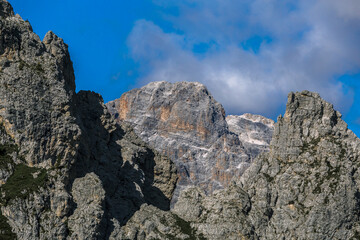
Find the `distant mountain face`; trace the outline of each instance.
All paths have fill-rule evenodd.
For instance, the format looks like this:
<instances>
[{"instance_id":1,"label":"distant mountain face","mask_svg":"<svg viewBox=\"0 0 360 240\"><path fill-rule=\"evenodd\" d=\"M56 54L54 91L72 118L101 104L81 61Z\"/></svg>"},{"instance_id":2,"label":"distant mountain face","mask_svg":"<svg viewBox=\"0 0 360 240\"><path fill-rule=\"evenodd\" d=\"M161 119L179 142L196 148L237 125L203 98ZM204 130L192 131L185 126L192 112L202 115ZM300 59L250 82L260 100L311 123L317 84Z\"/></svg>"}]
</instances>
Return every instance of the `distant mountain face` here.
<instances>
[{"instance_id":1,"label":"distant mountain face","mask_svg":"<svg viewBox=\"0 0 360 240\"><path fill-rule=\"evenodd\" d=\"M199 186L208 193L228 185L233 177L239 177L249 165L251 160L262 151L266 151L273 131L273 121L261 116L247 114L240 116L229 116L225 119L225 112L221 104L216 101L208 91L205 86L199 83L181 82L176 83L160 82L153 82L139 89L135 89L123 94L121 98L110 102L105 105L119 122L125 121L131 124L139 137L160 152L170 157L177 166L180 179L177 186L176 195L184 187L190 185Z\"/></svg>"}]
</instances>

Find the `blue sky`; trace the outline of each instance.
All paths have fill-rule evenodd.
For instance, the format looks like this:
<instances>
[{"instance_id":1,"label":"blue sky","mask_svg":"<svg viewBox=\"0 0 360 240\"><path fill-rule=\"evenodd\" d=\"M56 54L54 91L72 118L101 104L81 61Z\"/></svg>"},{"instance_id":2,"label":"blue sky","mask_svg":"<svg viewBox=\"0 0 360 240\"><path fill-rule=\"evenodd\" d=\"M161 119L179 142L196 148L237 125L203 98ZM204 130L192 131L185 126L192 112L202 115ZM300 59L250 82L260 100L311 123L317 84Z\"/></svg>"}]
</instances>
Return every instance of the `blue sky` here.
<instances>
[{"instance_id":1,"label":"blue sky","mask_svg":"<svg viewBox=\"0 0 360 240\"><path fill-rule=\"evenodd\" d=\"M52 30L68 43L75 70L77 90L92 90L101 94L106 102L120 97L122 93L135 87L139 87L151 81L196 81L204 83L217 100L222 103L228 114L241 114L245 112L260 114L274 119L284 112L288 92L306 90L319 92L323 98L334 104L335 108L340 111L351 129L359 136L360 128L360 0L304 0L300 1L284 0L175 0L136 0L130 1L110 0L106 1L80 0L76 1L62 0L8 0L23 19L29 20L35 32L42 38L48 30Z\"/></svg>"}]
</instances>

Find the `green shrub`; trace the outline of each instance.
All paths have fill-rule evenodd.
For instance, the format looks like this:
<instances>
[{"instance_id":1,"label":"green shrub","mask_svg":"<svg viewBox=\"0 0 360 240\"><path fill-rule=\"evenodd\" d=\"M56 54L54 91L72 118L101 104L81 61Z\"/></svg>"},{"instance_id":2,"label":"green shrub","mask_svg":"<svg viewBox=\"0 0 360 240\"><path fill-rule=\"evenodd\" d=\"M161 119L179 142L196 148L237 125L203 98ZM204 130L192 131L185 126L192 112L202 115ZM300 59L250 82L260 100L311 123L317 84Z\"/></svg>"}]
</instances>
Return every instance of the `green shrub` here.
<instances>
[{"instance_id":1,"label":"green shrub","mask_svg":"<svg viewBox=\"0 0 360 240\"><path fill-rule=\"evenodd\" d=\"M16 145L12 144L3 144L5 145L0 145L0 168L5 168L10 162L10 164L13 163L12 158L8 155L15 151L18 151L18 149Z\"/></svg>"},{"instance_id":2,"label":"green shrub","mask_svg":"<svg viewBox=\"0 0 360 240\"><path fill-rule=\"evenodd\" d=\"M0 239L5 240L11 240L16 239L16 235L12 232L11 228L7 221L6 217L4 217L0 212Z\"/></svg>"},{"instance_id":3,"label":"green shrub","mask_svg":"<svg viewBox=\"0 0 360 240\"><path fill-rule=\"evenodd\" d=\"M44 187L46 183L47 179L47 175L46 170L28 166L22 163L17 165L16 164L13 174L10 176L5 184L0 187L1 191L6 195L1 200L2 204L7 204L11 200L16 198L20 198L24 199L32 192L37 191L40 187ZM37 178L34 178L33 174L38 172Z\"/></svg>"}]
</instances>

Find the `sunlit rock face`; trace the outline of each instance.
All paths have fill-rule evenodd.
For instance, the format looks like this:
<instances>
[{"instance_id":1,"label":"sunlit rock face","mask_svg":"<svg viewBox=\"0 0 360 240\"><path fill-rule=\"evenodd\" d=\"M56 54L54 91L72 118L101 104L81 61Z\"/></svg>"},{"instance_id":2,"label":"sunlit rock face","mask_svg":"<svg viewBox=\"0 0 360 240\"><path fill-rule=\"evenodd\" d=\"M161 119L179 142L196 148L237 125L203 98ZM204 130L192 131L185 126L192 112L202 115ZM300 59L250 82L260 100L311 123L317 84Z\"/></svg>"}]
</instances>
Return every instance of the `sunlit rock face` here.
<instances>
[{"instance_id":1,"label":"sunlit rock face","mask_svg":"<svg viewBox=\"0 0 360 240\"><path fill-rule=\"evenodd\" d=\"M175 83L157 82L124 94L120 99L109 103L106 108L100 95L89 91L75 92L75 82L71 60L66 44L52 32L47 33L43 40L33 33L30 24L14 13L8 1L0 0L0 235L0 239L62 239L298 239L360 239L360 140L348 129L339 112L335 111L332 105L320 98L319 94L306 91L289 94L285 115L279 116L276 124L258 115L226 116L222 106L216 102L203 85L196 83ZM180 178L177 191L183 189L171 209L170 204L178 177L175 168L179 169Z\"/></svg>"},{"instance_id":2,"label":"sunlit rock face","mask_svg":"<svg viewBox=\"0 0 360 240\"><path fill-rule=\"evenodd\" d=\"M273 121L263 117L249 114L238 116L230 116L225 119L225 112L221 104L216 101L208 91L204 85L194 82L180 82L176 83L162 82L153 82L139 89L135 89L123 94L121 98L110 102L106 104L109 110L119 122L125 121L131 123L136 133L146 142L165 155L169 156L176 164L179 175L179 179L176 196L184 186L195 185L209 193L216 189L222 188L228 185L233 177L239 177L249 165L252 159L261 151L266 151L272 133Z\"/></svg>"},{"instance_id":3,"label":"sunlit rock face","mask_svg":"<svg viewBox=\"0 0 360 240\"><path fill-rule=\"evenodd\" d=\"M274 129L274 121L259 115L256 115L247 113L239 116L237 115L230 115L226 117L226 120L230 131L238 135L247 153L250 155L251 159L254 159L259 153L264 152L269 150L269 146L272 136Z\"/></svg>"},{"instance_id":4,"label":"sunlit rock face","mask_svg":"<svg viewBox=\"0 0 360 240\"><path fill-rule=\"evenodd\" d=\"M289 94L285 115L279 116L270 145L270 151L257 157L241 179L240 184L249 195L252 205L249 216L260 239L358 239L360 230L359 222L360 196L359 168L360 164L360 141L353 132L348 129L346 124L341 118L341 114L333 109L333 105L320 98L319 94L306 91Z\"/></svg>"}]
</instances>

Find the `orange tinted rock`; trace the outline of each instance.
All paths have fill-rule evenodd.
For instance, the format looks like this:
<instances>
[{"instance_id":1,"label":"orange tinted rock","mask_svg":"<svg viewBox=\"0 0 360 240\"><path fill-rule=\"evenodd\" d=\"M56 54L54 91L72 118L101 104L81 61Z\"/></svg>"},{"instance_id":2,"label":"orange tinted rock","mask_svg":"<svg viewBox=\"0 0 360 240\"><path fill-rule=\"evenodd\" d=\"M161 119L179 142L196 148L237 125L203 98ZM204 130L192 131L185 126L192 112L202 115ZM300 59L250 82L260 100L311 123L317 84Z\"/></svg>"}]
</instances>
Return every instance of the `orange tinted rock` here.
<instances>
[{"instance_id":1,"label":"orange tinted rock","mask_svg":"<svg viewBox=\"0 0 360 240\"><path fill-rule=\"evenodd\" d=\"M199 83L187 82L170 83L166 82L153 82L139 89L135 89L123 94L120 99L109 102L107 106L110 112L116 117L117 121L125 121L131 123L135 131L144 141L171 158L178 168L179 180L177 194L183 186L192 185L199 186L208 193L228 185L234 176L240 176L250 163L250 154L246 152L237 134L230 132L226 121L224 107L213 98L204 85Z\"/></svg>"}]
</instances>

